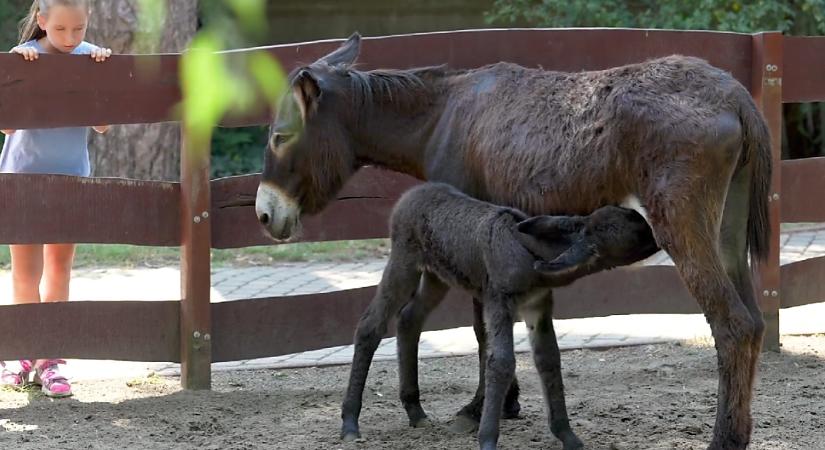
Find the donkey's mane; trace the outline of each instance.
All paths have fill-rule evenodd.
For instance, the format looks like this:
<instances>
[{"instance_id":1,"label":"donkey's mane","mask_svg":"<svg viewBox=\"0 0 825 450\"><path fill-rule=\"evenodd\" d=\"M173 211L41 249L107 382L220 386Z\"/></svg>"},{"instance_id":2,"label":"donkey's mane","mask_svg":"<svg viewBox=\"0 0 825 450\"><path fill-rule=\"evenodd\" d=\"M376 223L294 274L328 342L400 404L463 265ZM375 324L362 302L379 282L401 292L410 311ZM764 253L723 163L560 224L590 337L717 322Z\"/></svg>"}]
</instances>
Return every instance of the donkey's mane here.
<instances>
[{"instance_id":1,"label":"donkey's mane","mask_svg":"<svg viewBox=\"0 0 825 450\"><path fill-rule=\"evenodd\" d=\"M350 68L344 69L351 82L351 90L355 104L368 109L373 105L392 106L402 109L414 109L429 104L432 91L431 84L427 78L436 73L444 73L442 68L426 68L406 70L396 70L388 69L365 71Z\"/></svg>"}]
</instances>

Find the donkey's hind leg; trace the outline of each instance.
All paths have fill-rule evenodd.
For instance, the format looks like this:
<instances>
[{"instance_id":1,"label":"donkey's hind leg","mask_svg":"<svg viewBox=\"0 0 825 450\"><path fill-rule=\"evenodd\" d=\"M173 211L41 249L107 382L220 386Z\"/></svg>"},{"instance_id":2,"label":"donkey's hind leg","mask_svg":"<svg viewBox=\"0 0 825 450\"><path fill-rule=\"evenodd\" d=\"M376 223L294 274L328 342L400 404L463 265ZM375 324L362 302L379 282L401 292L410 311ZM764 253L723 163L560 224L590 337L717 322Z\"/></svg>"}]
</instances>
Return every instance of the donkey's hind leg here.
<instances>
[{"instance_id":1,"label":"donkey's hind leg","mask_svg":"<svg viewBox=\"0 0 825 450\"><path fill-rule=\"evenodd\" d=\"M388 320L407 302L412 298L418 285L420 273L410 267L415 267L403 249L394 247L374 297L359 321L354 339L354 355L346 394L342 407L342 426L341 437L346 441L351 441L360 437L358 421L361 410L363 392L370 365L377 347L386 333Z\"/></svg>"},{"instance_id":2,"label":"donkey's hind leg","mask_svg":"<svg viewBox=\"0 0 825 450\"><path fill-rule=\"evenodd\" d=\"M744 167L735 173L728 191L722 220L720 242L720 248L726 272L733 283L741 299L751 315L754 325L754 333L751 345L752 354L749 381L752 389L754 384L757 369L758 357L761 352L765 328L765 322L756 298L747 256L748 252L747 237L750 200L750 185L752 177L750 167Z\"/></svg>"},{"instance_id":3,"label":"donkey's hind leg","mask_svg":"<svg viewBox=\"0 0 825 450\"><path fill-rule=\"evenodd\" d=\"M648 202L651 224L660 247L670 254L686 286L701 307L711 328L717 352L719 377L716 420L709 449L745 449L748 445L752 426L750 412L753 375L757 346L753 341L760 332L760 324L755 321L751 312L728 275L719 251L721 218L726 186L721 185L719 174L693 177L694 184L681 177L668 186L659 186Z\"/></svg>"},{"instance_id":4,"label":"donkey's hind leg","mask_svg":"<svg viewBox=\"0 0 825 450\"><path fill-rule=\"evenodd\" d=\"M484 401L485 383L485 372L487 357L487 334L484 320L482 303L478 298L473 298L474 320L473 326L478 345L479 369L479 379L476 392L471 402L460 409L450 428L454 433L467 433L475 431L478 427L480 421ZM506 395L502 417L506 419L518 418L520 411L520 405L518 400L519 392L518 380L514 377Z\"/></svg>"},{"instance_id":5,"label":"donkey's hind leg","mask_svg":"<svg viewBox=\"0 0 825 450\"><path fill-rule=\"evenodd\" d=\"M520 312L526 323L528 329L535 364L542 382L543 391L549 414L549 421L551 432L562 442L564 450L574 450L583 448L583 444L570 427L566 406L561 369L560 353L552 321L552 312L553 304L552 291L548 290L543 297L528 299L525 304L520 306Z\"/></svg>"},{"instance_id":6,"label":"donkey's hind leg","mask_svg":"<svg viewBox=\"0 0 825 450\"><path fill-rule=\"evenodd\" d=\"M444 298L449 287L434 275L423 271L418 289L412 301L403 307L399 315L397 327L397 350L399 367L400 387L400 397L408 416L411 426L417 427L427 424L427 416L420 404L420 395L418 379L418 347L424 322L434 308L438 306Z\"/></svg>"}]
</instances>

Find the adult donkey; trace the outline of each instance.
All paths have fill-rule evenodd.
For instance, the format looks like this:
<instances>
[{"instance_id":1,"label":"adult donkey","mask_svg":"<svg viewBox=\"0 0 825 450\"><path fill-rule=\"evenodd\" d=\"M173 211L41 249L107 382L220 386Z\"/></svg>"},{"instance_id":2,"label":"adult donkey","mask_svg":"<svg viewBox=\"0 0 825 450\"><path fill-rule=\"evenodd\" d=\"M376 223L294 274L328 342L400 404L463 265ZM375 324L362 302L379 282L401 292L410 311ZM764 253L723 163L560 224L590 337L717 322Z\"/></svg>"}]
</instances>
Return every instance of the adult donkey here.
<instances>
[{"instance_id":1,"label":"adult donkey","mask_svg":"<svg viewBox=\"0 0 825 450\"><path fill-rule=\"evenodd\" d=\"M285 99L273 124L256 202L257 217L273 237L286 239L298 230L300 213L318 213L357 169L366 164L378 165L423 179L446 182L479 199L518 208L530 214L585 214L605 205L631 205L644 214L659 246L670 254L683 281L704 312L716 342L719 375L717 412L710 449L741 449L747 447L751 431L750 403L764 325L753 291L748 261L765 257L770 231L767 216L767 198L771 169L768 128L746 89L727 73L696 58L673 56L601 71L574 73L559 73L500 63L472 70L421 69L365 72L352 69L361 41L356 34L334 52L290 74L292 95ZM549 404L553 432L568 427L564 401ZM554 340L550 307L543 311L544 333L534 338ZM562 393L560 377L542 382L555 399ZM560 364L557 354L535 362L548 366ZM417 386L402 386L402 392L413 393L417 400Z\"/></svg>"}]
</instances>

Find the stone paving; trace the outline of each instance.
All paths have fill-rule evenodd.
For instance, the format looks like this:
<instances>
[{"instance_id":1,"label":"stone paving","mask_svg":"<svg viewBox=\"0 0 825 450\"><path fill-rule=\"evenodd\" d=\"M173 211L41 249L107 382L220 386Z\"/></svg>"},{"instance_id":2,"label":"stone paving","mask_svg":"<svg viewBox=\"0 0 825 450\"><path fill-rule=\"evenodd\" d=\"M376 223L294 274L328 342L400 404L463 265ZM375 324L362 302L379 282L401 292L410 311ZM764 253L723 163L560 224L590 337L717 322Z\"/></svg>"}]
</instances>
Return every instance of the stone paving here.
<instances>
[{"instance_id":1,"label":"stone paving","mask_svg":"<svg viewBox=\"0 0 825 450\"><path fill-rule=\"evenodd\" d=\"M271 267L215 268L212 273L212 302L242 299L306 294L358 288L378 284L386 260L368 260L349 263L286 263ZM707 341L710 337L709 328L701 314L687 315L630 315L554 321L561 349L596 348L685 340ZM80 300L164 300L177 299L179 295L180 275L177 267L131 269L107 268L74 270L71 299ZM213 364L214 370L229 370L250 368L277 368L348 364L352 358L352 346L342 346L275 357ZM153 372L165 375L179 374L179 365L172 363L160 363L72 360L65 371L75 379L144 376ZM421 358L471 354L478 350L471 326L454 329L423 333L419 353ZM825 255L825 229L809 229L782 234L782 264ZM825 321L820 320L825 312L825 303L781 310L780 323L782 334L825 333ZM380 360L395 359L395 338L382 340L375 358ZM529 351L526 328L522 322L513 329L517 351ZM0 304L11 297L11 279L9 271L0 271ZM672 265L667 255L661 252L639 264L654 265Z\"/></svg>"}]
</instances>

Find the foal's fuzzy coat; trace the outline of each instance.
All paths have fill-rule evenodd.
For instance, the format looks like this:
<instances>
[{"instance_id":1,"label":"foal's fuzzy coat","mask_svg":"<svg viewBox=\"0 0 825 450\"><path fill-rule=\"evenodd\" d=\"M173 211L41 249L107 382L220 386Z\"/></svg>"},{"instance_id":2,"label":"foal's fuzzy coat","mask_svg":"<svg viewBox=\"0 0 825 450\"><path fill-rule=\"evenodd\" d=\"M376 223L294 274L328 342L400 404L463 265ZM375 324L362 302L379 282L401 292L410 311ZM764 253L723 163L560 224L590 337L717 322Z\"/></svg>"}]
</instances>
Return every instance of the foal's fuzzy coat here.
<instances>
[{"instance_id":1,"label":"foal's fuzzy coat","mask_svg":"<svg viewBox=\"0 0 825 450\"><path fill-rule=\"evenodd\" d=\"M634 262L649 256L659 249L643 217L631 210L610 206L599 209L588 216L540 216L529 218L521 211L476 200L445 184L432 183L413 188L398 201L391 219L391 255L375 297L362 317L355 335L355 353L349 385L343 408L343 438L353 439L359 436L357 423L365 380L375 349L386 331L388 319L408 303L429 302L428 312L442 299L447 286L461 288L482 299L490 351L487 358L485 396L479 432L481 448L495 448L504 401L515 371L512 330L517 308L527 323L538 369L548 394L547 402L564 402L562 386L547 386L556 379L548 374L561 368L542 357L556 345L555 337L547 333L550 327L541 321L545 290L568 284L587 274ZM416 426L427 418L420 405L415 360L420 331L408 325L422 322L404 316L414 308L406 308L401 314L398 329L401 398L412 424ZM551 428L567 449L580 448L582 444L572 432L566 417L551 417ZM423 273L425 281L418 285Z\"/></svg>"}]
</instances>

